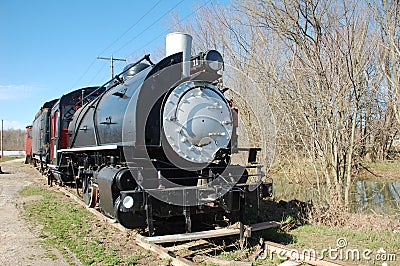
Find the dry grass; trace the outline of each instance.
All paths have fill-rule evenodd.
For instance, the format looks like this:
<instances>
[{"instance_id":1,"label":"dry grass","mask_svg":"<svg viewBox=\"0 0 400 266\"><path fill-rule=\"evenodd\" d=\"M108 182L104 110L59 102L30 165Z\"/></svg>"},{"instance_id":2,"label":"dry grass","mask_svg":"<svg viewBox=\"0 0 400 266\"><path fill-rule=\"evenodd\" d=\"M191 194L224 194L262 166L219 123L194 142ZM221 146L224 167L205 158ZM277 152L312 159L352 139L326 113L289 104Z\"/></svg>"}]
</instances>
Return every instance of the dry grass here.
<instances>
[{"instance_id":1,"label":"dry grass","mask_svg":"<svg viewBox=\"0 0 400 266\"><path fill-rule=\"evenodd\" d=\"M396 219L396 217L392 216L385 216L374 214L352 214L354 213L348 215L348 218L344 224L344 228L347 228L362 231L373 231L377 232L384 231L390 231L399 234L400 232L400 220Z\"/></svg>"},{"instance_id":2,"label":"dry grass","mask_svg":"<svg viewBox=\"0 0 400 266\"><path fill-rule=\"evenodd\" d=\"M335 206L331 206L321 207L317 207L313 206L309 211L307 221L309 224L318 225L331 226L335 226L355 230L366 231L385 231L400 232L400 221L394 216L386 216L375 214L358 214L349 212L345 207L339 205Z\"/></svg>"},{"instance_id":3,"label":"dry grass","mask_svg":"<svg viewBox=\"0 0 400 266\"><path fill-rule=\"evenodd\" d=\"M338 204L328 205L323 207L315 206L309 209L308 216L308 220L307 218L308 223L317 225L334 226L344 226L349 218L350 214L346 209L346 208Z\"/></svg>"},{"instance_id":4,"label":"dry grass","mask_svg":"<svg viewBox=\"0 0 400 266\"><path fill-rule=\"evenodd\" d=\"M400 160L392 160L394 161L372 162L361 162L359 170L356 179L379 180L400 180Z\"/></svg>"}]
</instances>

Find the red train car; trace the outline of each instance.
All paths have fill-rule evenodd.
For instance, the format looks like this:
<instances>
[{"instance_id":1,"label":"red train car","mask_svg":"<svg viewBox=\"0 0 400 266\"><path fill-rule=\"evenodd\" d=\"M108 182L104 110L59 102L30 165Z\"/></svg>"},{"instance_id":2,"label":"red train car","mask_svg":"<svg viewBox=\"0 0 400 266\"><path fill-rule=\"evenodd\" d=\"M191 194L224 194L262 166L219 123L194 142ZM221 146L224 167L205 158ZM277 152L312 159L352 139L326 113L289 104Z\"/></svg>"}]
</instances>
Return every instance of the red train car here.
<instances>
[{"instance_id":1,"label":"red train car","mask_svg":"<svg viewBox=\"0 0 400 266\"><path fill-rule=\"evenodd\" d=\"M25 164L29 164L31 162L32 158L32 125L28 125L27 127L26 125L25 142L25 152L26 156L25 160Z\"/></svg>"}]
</instances>

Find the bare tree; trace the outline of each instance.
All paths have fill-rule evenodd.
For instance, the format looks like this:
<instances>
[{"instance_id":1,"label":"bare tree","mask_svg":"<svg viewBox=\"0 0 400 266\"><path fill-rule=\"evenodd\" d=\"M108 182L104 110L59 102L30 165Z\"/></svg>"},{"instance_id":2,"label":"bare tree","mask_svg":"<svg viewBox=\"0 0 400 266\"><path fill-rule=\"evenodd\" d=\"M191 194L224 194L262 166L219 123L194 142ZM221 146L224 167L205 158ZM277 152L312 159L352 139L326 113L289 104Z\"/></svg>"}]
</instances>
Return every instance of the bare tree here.
<instances>
[{"instance_id":1,"label":"bare tree","mask_svg":"<svg viewBox=\"0 0 400 266\"><path fill-rule=\"evenodd\" d=\"M396 45L383 45L378 33L380 28L376 26L377 12L373 5L358 1L300 0L268 0L264 1L240 1L231 6L222 6L214 5L201 11L189 21L179 24L178 30L184 30L194 35L198 49L215 48L223 52L226 62L238 69L253 81L261 91L259 99L269 103L276 119L277 137L277 147L274 169L283 169L291 165L294 172L289 173L293 177L314 175L310 180L310 185L315 185L319 195L325 194L327 203L348 206L350 190L354 174L357 170L359 161L368 157L374 159L385 159L392 139L397 133L398 128L394 126L393 119L398 113L398 46L398 20L394 19L393 11L398 17L398 9L394 8L394 1L390 2L391 18L382 21L389 25L391 32L385 40ZM243 103L240 107L246 115L250 110ZM233 98L248 97L243 90ZM257 115L258 110L251 109ZM386 68L381 68L383 61Z\"/></svg>"},{"instance_id":2,"label":"bare tree","mask_svg":"<svg viewBox=\"0 0 400 266\"><path fill-rule=\"evenodd\" d=\"M400 124L400 0L377 0L375 1L367 1L373 13L373 17L378 25L380 32L380 41L378 49L380 50L379 63L386 82L387 90L388 95L393 107L394 115L397 120L397 123Z\"/></svg>"},{"instance_id":3,"label":"bare tree","mask_svg":"<svg viewBox=\"0 0 400 266\"><path fill-rule=\"evenodd\" d=\"M7 129L9 130L4 130L3 140L4 150L25 150L25 132L24 130L16 129Z\"/></svg>"}]
</instances>

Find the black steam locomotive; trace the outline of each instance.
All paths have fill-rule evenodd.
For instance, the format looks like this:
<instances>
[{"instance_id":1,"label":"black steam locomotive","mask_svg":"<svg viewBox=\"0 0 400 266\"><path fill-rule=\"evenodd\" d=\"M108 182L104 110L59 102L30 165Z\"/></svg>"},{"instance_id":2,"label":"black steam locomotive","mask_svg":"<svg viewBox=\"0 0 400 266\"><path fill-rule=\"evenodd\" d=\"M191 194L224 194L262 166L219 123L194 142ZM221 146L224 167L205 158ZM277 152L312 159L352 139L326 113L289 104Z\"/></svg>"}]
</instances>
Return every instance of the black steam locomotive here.
<instances>
[{"instance_id":1,"label":"black steam locomotive","mask_svg":"<svg viewBox=\"0 0 400 266\"><path fill-rule=\"evenodd\" d=\"M272 183L256 182L266 177L256 162L257 148L239 148L237 140L238 112L224 95L221 78L224 66L221 54L214 49L191 57L191 37L185 34L173 33L169 45L167 40L167 56L155 65L148 55L128 66L119 74L102 86L83 90L85 94L69 107L69 117L59 122L69 127L64 139L68 139L68 145L55 147L52 141L60 130L49 123L49 144L42 149L40 160L44 160L48 168L49 184L55 179L62 183L75 183L80 189L84 202L90 207L98 206L104 214L116 218L125 228L135 228L147 225L150 236L154 233L153 221L173 217L182 217L186 227L186 232L190 232L193 218L204 217L215 220L217 216L227 216L232 222L242 219L250 194L258 198L272 195ZM236 165L231 162L232 155L242 151L248 151L248 164Z\"/></svg>"}]
</instances>

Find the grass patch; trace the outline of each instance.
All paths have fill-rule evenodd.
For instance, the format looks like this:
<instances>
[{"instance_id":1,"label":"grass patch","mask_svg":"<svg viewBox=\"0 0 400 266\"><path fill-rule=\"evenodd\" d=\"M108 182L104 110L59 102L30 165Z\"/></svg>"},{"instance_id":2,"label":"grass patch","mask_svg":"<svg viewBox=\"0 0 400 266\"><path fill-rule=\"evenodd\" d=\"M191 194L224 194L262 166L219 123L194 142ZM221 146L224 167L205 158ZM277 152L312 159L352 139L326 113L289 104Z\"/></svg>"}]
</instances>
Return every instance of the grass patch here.
<instances>
[{"instance_id":1,"label":"grass patch","mask_svg":"<svg viewBox=\"0 0 400 266\"><path fill-rule=\"evenodd\" d=\"M389 231L378 231L354 230L338 227L332 227L320 225L304 225L293 230L289 233L294 236L294 243L290 245L301 248L310 247L311 242L313 246L312 248L317 248L319 249L326 248L326 244L332 247L336 247L337 241L340 238L345 238L350 248L375 249L383 248L388 251L400 251L400 239L398 233ZM313 241L319 238L318 242Z\"/></svg>"},{"instance_id":2,"label":"grass patch","mask_svg":"<svg viewBox=\"0 0 400 266\"><path fill-rule=\"evenodd\" d=\"M382 265L383 261L391 265L399 265L400 259L400 243L399 232L395 232L388 230L379 230L381 231L352 229L343 227L316 225L304 225L288 231L283 231L282 228L265 230L254 235L253 238L255 240L261 237L265 240L286 245L291 252L286 254L296 257L297 254L308 254L313 251L311 254L316 254L320 259L323 254L323 258L331 259L335 261L346 261L352 264ZM229 261L250 261L255 265L277 265L283 262L284 255L278 256L277 254L263 253L264 258L260 258L254 261L246 256L246 251L234 250L227 252L223 252L218 256L222 259ZM259 247L252 244L247 254L253 254ZM383 251L387 259L383 260L378 258Z\"/></svg>"},{"instance_id":3,"label":"grass patch","mask_svg":"<svg viewBox=\"0 0 400 266\"><path fill-rule=\"evenodd\" d=\"M113 228L109 228L105 225L95 220L90 212L70 200L60 193L37 187L26 187L20 191L20 195L27 197L29 196L40 195L42 199L30 201L24 204L24 214L26 218L34 223L39 224L42 229L40 236L45 244L59 250L70 263L74 264L74 256L82 263L86 265L96 264L107 265L133 265L146 256L146 251L140 250L131 251L127 254L123 254L122 233Z\"/></svg>"},{"instance_id":4,"label":"grass patch","mask_svg":"<svg viewBox=\"0 0 400 266\"><path fill-rule=\"evenodd\" d=\"M4 162L13 160L23 158L21 157L8 156L4 156L4 158L0 159L0 162Z\"/></svg>"},{"instance_id":5,"label":"grass patch","mask_svg":"<svg viewBox=\"0 0 400 266\"><path fill-rule=\"evenodd\" d=\"M44 190L38 187L31 187L27 186L29 187L24 187L23 189L19 191L19 194L24 197L27 197L35 195L42 195L44 192Z\"/></svg>"},{"instance_id":6,"label":"grass patch","mask_svg":"<svg viewBox=\"0 0 400 266\"><path fill-rule=\"evenodd\" d=\"M339 241L345 239L346 246L342 248L342 259L346 261L346 251L351 250L358 250L360 253L360 261L371 263L371 262L380 263L376 259L379 250L382 248L386 251L386 254L396 254L396 261L400 261L400 240L399 233L387 230L378 231L364 230L355 230L339 227L332 227L320 225L304 225L289 232L294 241L289 247L300 249L314 249L321 254L323 249L334 249L338 248ZM362 255L365 250L371 250L371 255L370 253L371 260L364 260ZM351 256L348 257L349 262L353 260ZM329 255L325 253L326 256Z\"/></svg>"},{"instance_id":7,"label":"grass patch","mask_svg":"<svg viewBox=\"0 0 400 266\"><path fill-rule=\"evenodd\" d=\"M46 252L42 257L43 258L47 258L53 260L51 261L56 261L58 259L56 255L54 254L50 248L51 247L47 247Z\"/></svg>"},{"instance_id":8,"label":"grass patch","mask_svg":"<svg viewBox=\"0 0 400 266\"><path fill-rule=\"evenodd\" d=\"M235 249L237 250L229 251L224 251L218 256L221 258L225 260L232 261L241 261L243 258L243 254L245 251L246 250Z\"/></svg>"}]
</instances>

